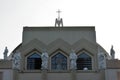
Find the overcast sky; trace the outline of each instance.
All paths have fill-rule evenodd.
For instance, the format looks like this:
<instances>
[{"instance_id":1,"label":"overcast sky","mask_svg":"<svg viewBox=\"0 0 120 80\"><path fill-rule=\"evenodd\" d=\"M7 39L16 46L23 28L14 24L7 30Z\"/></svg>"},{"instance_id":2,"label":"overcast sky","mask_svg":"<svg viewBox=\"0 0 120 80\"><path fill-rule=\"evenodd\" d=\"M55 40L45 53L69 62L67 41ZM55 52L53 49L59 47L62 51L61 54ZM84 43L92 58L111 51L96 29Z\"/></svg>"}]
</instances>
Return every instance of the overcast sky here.
<instances>
[{"instance_id":1,"label":"overcast sky","mask_svg":"<svg viewBox=\"0 0 120 80\"><path fill-rule=\"evenodd\" d=\"M13 49L19 45L22 41L22 34L23 26L54 26L55 19L57 16L57 15L56 11L59 9L62 11L61 16L63 19L64 26L95 26L96 30L96 38L98 43L109 53L112 44L116 53L116 58L118 58L120 59L120 28L120 1L119 3L120 0L0 0L0 58L3 58L3 54L5 46L7 46L10 54Z\"/></svg>"}]
</instances>

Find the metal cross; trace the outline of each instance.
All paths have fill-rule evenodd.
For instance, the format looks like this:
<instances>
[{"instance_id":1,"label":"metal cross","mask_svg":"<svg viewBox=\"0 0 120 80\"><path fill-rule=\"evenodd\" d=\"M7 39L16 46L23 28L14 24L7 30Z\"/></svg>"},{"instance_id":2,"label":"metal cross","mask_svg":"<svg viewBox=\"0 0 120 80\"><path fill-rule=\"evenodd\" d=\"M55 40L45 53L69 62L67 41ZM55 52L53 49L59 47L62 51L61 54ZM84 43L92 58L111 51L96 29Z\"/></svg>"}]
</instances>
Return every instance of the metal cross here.
<instances>
[{"instance_id":1,"label":"metal cross","mask_svg":"<svg viewBox=\"0 0 120 80\"><path fill-rule=\"evenodd\" d=\"M57 14L58 12L58 19L60 19L60 14L61 12L58 8Z\"/></svg>"}]
</instances>

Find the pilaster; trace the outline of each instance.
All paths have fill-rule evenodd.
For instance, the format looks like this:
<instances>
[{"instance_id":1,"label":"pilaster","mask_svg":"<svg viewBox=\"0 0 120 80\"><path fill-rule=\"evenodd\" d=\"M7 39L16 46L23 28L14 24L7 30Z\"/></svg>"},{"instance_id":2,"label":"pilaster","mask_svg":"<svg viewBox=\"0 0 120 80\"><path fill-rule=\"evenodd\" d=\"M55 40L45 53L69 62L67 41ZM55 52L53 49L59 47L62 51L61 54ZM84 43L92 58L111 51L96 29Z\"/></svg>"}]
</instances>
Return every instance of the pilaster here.
<instances>
[{"instance_id":1,"label":"pilaster","mask_svg":"<svg viewBox=\"0 0 120 80\"><path fill-rule=\"evenodd\" d=\"M76 80L76 70L72 70L70 74L71 74L70 77L71 75L71 80Z\"/></svg>"},{"instance_id":2,"label":"pilaster","mask_svg":"<svg viewBox=\"0 0 120 80\"><path fill-rule=\"evenodd\" d=\"M42 77L41 75L42 80L48 80L47 71L48 70L42 70Z\"/></svg>"},{"instance_id":3,"label":"pilaster","mask_svg":"<svg viewBox=\"0 0 120 80\"><path fill-rule=\"evenodd\" d=\"M13 70L13 80L18 80L19 74L18 75L19 71L17 70Z\"/></svg>"}]
</instances>

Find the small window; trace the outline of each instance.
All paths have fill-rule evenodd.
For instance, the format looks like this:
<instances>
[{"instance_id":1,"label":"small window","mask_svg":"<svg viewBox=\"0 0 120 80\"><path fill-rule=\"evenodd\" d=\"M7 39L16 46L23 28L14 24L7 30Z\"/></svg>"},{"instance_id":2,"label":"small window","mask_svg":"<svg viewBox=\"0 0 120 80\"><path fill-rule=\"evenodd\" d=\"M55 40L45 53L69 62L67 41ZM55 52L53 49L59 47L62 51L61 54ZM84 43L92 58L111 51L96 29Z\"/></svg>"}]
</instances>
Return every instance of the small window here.
<instances>
[{"instance_id":1,"label":"small window","mask_svg":"<svg viewBox=\"0 0 120 80\"><path fill-rule=\"evenodd\" d=\"M35 53L27 57L27 69L30 70L34 70L41 69L41 62L42 64L41 56L39 54Z\"/></svg>"},{"instance_id":2,"label":"small window","mask_svg":"<svg viewBox=\"0 0 120 80\"><path fill-rule=\"evenodd\" d=\"M83 53L78 56L77 63L77 69L80 70L92 70L92 60L90 56L83 52Z\"/></svg>"},{"instance_id":3,"label":"small window","mask_svg":"<svg viewBox=\"0 0 120 80\"><path fill-rule=\"evenodd\" d=\"M54 70L67 70L67 57L62 54L60 52L58 53L51 58L51 69Z\"/></svg>"}]
</instances>

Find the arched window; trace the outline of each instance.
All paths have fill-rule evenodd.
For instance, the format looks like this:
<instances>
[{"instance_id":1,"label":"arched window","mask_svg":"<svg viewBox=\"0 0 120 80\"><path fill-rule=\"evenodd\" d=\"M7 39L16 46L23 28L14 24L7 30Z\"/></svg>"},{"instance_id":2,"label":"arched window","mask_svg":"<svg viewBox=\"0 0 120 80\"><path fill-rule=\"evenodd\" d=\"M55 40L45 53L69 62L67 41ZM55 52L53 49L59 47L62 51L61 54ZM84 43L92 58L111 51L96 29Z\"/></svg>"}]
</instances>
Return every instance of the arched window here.
<instances>
[{"instance_id":1,"label":"arched window","mask_svg":"<svg viewBox=\"0 0 120 80\"><path fill-rule=\"evenodd\" d=\"M54 70L67 70L67 57L62 54L59 52L51 58L51 69Z\"/></svg>"},{"instance_id":2,"label":"arched window","mask_svg":"<svg viewBox=\"0 0 120 80\"><path fill-rule=\"evenodd\" d=\"M35 53L27 57L27 69L30 70L34 70L41 69L41 62L42 64L41 56L39 54Z\"/></svg>"},{"instance_id":3,"label":"arched window","mask_svg":"<svg viewBox=\"0 0 120 80\"><path fill-rule=\"evenodd\" d=\"M77 64L77 69L80 70L92 70L92 59L89 55L84 52L82 54L78 55Z\"/></svg>"}]
</instances>

